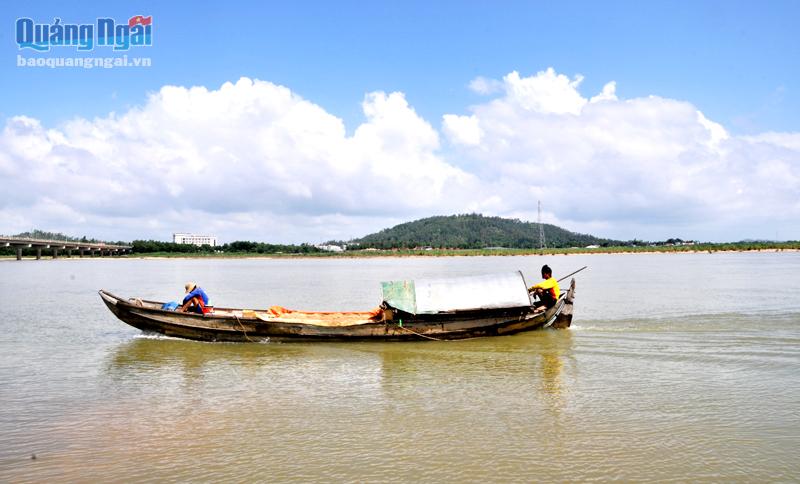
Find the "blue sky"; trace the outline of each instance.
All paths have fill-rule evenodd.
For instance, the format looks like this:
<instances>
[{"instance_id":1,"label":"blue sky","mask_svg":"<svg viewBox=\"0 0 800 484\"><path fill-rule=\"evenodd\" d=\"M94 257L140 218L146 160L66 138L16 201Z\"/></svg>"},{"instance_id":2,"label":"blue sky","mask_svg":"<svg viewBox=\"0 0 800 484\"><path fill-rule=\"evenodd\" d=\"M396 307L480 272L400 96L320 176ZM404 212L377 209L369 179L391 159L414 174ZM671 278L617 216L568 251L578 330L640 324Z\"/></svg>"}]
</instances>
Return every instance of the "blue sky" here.
<instances>
[{"instance_id":1,"label":"blue sky","mask_svg":"<svg viewBox=\"0 0 800 484\"><path fill-rule=\"evenodd\" d=\"M653 96L690 105L736 140L768 133L789 133L775 147L758 146L759 162L772 163L777 155L790 180L799 170L792 136L799 131L800 36L796 25L800 2L750 2L728 1L674 2L468 2L149 2L65 4L45 1L32 4L9 3L0 14L0 120L6 123L18 115L37 120L46 137L48 128L70 133L69 124L82 119L88 122L147 108L149 96L158 94L164 86L203 86L211 91L245 77L288 88L292 93L341 121L348 138L369 118L363 105L371 92L401 93L410 109L433 129L437 141L428 147L441 163L478 178L510 166L527 155L517 152L498 170L477 152L465 152L462 138L442 121L444 115L468 116L485 108L481 132L503 123L488 113L492 97L511 100L512 83L502 80L515 70L524 81L552 68L556 75L584 79L574 89L587 100L613 80L616 99L629 101ZM65 23L93 22L98 17L112 17L121 22L138 13L154 17L154 45L127 53L152 57L153 67L138 69L57 69L16 67L18 55L41 56L16 48L13 23L19 16L50 23L57 16ZM717 214L701 214L685 225L662 213L680 205L674 201L651 213L648 205L629 210L610 205L607 214L591 212L577 217L558 211L548 199L550 221L572 228L620 238L696 237L710 239L775 238L773 227L796 223L795 206L788 202L783 218L758 222L754 199L752 223L704 228L703 217L717 221ZM327 211L308 201L291 204L308 222L284 233L295 241L354 235L427 214L458 211L463 205L433 204L378 214L334 203ZM113 227L118 224L29 180L18 180L41 196L30 204L55 203L82 222L66 223L32 215L0 222L0 234L23 228L59 229L109 237L132 235ZM488 202L470 207L496 215L529 217L533 212L513 204ZM298 220L283 204L255 214L257 220ZM221 228L223 238L270 238L241 226ZM481 94L469 86L476 77L494 81L499 92ZM332 203L312 183L303 196L317 203ZM25 204L8 196L0 207L9 213ZM550 144L530 163L559 155ZM147 236L163 239L168 227L155 224ZM176 205L165 197L162 207L149 207L151 217ZM485 194L485 200L501 197L502 183ZM144 208L132 206L131 212L113 215L131 219ZM48 55L75 55L68 48L58 48ZM349 226L343 234L325 227L331 224ZM172 231L203 229L188 223ZM785 237L800 237L799 231L787 229ZM730 173L730 187L738 183L739 175ZM13 164L25 161L8 151ZM548 196L568 197L566 189ZM797 193L790 186L780 188L790 195ZM230 214L248 212L237 205ZM76 148L77 138L64 144ZM187 215L177 208L177 220ZM96 49L93 55L111 55ZM518 133L522 141L532 134ZM531 194L546 195L533 187Z\"/></svg>"},{"instance_id":2,"label":"blue sky","mask_svg":"<svg viewBox=\"0 0 800 484\"><path fill-rule=\"evenodd\" d=\"M495 2L154 2L61 4L57 2L6 5L2 25L11 26L17 17L28 16L43 23L58 15L65 22L90 22L100 15L123 19L139 12L155 16L154 46L147 52L155 66L139 72L107 70L81 71L12 68L17 51L11 27L0 33L6 67L0 80L2 115L26 114L54 123L76 115L93 117L142 103L146 93L167 84L216 86L243 76L265 79L288 87L346 120L349 128L362 120L360 104L365 92L402 90L420 113L430 119L474 103L476 98L465 87L475 76L499 77L512 70L530 74L551 66L560 72L585 75L584 90L594 93L609 79L617 80L620 93L629 98L653 94L691 101L710 118L738 133L798 130L800 99L797 80L800 75L800 39L797 33L800 4L794 1L608 2Z\"/></svg>"}]
</instances>

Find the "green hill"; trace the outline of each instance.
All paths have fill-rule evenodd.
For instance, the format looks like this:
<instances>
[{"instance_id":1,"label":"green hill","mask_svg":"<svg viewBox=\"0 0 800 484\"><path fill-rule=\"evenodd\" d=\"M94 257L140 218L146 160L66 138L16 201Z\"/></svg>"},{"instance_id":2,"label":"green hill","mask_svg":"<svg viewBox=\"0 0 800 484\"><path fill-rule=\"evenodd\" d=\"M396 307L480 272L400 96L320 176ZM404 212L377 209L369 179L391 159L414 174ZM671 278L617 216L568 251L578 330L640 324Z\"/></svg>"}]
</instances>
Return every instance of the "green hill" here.
<instances>
[{"instance_id":1,"label":"green hill","mask_svg":"<svg viewBox=\"0 0 800 484\"><path fill-rule=\"evenodd\" d=\"M381 249L422 247L471 249L493 247L516 248L539 248L539 224L497 217L488 217L478 214L464 214L449 216L436 216L402 224L351 241L350 244L358 244L359 248L374 248ZM624 245L622 241L598 238L590 235L575 233L550 224L543 224L546 244L549 248L576 247L584 247L588 245Z\"/></svg>"}]
</instances>

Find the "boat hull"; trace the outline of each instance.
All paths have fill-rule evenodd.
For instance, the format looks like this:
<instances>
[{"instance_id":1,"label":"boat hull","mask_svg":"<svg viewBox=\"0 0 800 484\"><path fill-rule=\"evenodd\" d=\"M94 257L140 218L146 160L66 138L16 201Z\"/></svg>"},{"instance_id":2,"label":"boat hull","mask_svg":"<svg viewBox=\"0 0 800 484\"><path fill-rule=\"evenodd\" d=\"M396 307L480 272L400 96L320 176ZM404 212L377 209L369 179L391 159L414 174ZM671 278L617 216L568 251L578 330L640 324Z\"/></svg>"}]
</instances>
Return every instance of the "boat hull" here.
<instances>
[{"instance_id":1,"label":"boat hull","mask_svg":"<svg viewBox=\"0 0 800 484\"><path fill-rule=\"evenodd\" d=\"M279 318L267 321L254 317L246 317L238 315L242 310L220 308L214 313L203 315L162 310L159 302L120 298L103 290L99 291L101 298L112 313L122 321L145 332L193 340L227 342L300 341L352 341L375 340L381 341L448 340L507 335L550 327L568 327L571 322L571 310L574 288L574 280L569 290L554 307L542 312L535 312L529 307L418 315L395 311L391 312L391 317L362 324L338 326L326 326L283 321Z\"/></svg>"}]
</instances>

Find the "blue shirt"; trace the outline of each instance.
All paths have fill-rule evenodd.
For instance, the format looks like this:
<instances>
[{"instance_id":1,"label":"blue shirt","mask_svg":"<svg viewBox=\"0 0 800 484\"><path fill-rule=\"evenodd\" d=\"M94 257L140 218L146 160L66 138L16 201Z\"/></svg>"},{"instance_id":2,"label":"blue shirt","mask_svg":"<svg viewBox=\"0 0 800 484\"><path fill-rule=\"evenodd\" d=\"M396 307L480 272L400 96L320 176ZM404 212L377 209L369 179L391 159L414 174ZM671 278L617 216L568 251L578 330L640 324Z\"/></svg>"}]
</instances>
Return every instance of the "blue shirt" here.
<instances>
[{"instance_id":1,"label":"blue shirt","mask_svg":"<svg viewBox=\"0 0 800 484\"><path fill-rule=\"evenodd\" d=\"M184 304L194 297L201 297L204 305L208 305L209 299L206 293L200 287L196 286L192 291L185 296L183 300L183 304Z\"/></svg>"}]
</instances>

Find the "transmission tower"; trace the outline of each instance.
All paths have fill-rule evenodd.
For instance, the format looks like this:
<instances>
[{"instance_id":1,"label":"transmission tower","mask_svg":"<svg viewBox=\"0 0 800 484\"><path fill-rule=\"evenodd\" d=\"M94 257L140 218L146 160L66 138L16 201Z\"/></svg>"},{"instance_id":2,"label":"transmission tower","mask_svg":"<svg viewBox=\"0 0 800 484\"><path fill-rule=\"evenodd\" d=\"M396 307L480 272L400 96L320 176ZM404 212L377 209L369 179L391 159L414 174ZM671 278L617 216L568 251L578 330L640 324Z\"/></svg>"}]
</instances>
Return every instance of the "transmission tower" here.
<instances>
[{"instance_id":1,"label":"transmission tower","mask_svg":"<svg viewBox=\"0 0 800 484\"><path fill-rule=\"evenodd\" d=\"M540 249L546 248L546 242L545 237L544 230L541 217L541 201L538 201L538 215L539 235Z\"/></svg>"}]
</instances>

